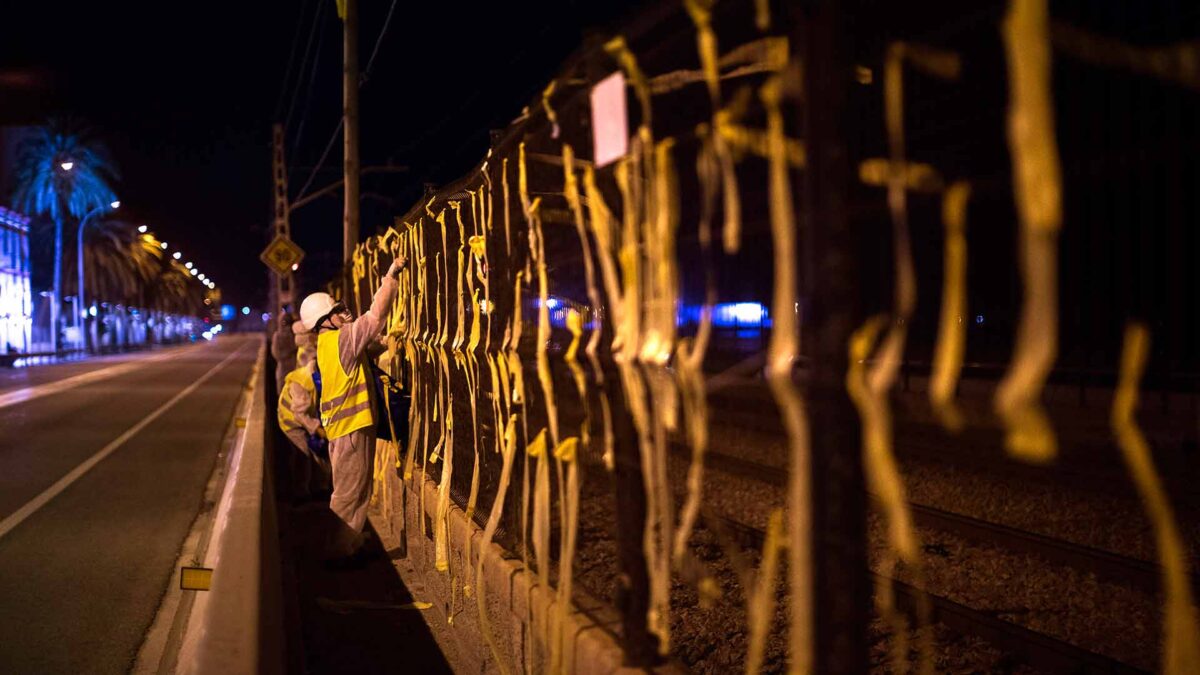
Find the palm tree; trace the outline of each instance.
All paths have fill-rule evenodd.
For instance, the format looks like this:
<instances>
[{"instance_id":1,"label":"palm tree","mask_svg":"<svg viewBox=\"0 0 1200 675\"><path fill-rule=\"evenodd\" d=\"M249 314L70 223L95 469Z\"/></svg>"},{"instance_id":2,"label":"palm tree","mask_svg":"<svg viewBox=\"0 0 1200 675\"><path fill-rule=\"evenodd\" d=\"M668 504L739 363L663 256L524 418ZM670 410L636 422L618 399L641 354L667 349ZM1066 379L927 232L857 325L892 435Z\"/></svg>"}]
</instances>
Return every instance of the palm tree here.
<instances>
[{"instance_id":1,"label":"palm tree","mask_svg":"<svg viewBox=\"0 0 1200 675\"><path fill-rule=\"evenodd\" d=\"M126 304L135 304L149 311L156 322L161 322L167 315L187 315L194 316L206 312L204 302L206 298L212 303L219 302L219 294L209 290L197 281L186 266L171 258L162 247L161 242L149 233L139 235L132 243L127 254L128 260L127 264L138 271L140 286L137 298L128 300Z\"/></svg>"},{"instance_id":2,"label":"palm tree","mask_svg":"<svg viewBox=\"0 0 1200 675\"><path fill-rule=\"evenodd\" d=\"M18 146L16 161L17 188L15 201L18 208L31 215L47 217L54 223L54 267L52 283L51 328L54 350L59 348L59 317L62 299L63 226L66 219L71 218L77 221L92 209L116 200L110 184L116 177L116 170L104 147L84 129L69 121L53 119L46 126L38 128Z\"/></svg>"},{"instance_id":3,"label":"palm tree","mask_svg":"<svg viewBox=\"0 0 1200 675\"><path fill-rule=\"evenodd\" d=\"M85 285L93 297L107 302L136 304L148 276L142 268L138 259L134 257L137 246L133 226L120 221L103 220L90 225L85 233ZM69 247L64 250L64 265L69 268L75 265L75 251ZM64 293L78 293L78 279L73 279L68 283L64 283L62 289Z\"/></svg>"}]
</instances>

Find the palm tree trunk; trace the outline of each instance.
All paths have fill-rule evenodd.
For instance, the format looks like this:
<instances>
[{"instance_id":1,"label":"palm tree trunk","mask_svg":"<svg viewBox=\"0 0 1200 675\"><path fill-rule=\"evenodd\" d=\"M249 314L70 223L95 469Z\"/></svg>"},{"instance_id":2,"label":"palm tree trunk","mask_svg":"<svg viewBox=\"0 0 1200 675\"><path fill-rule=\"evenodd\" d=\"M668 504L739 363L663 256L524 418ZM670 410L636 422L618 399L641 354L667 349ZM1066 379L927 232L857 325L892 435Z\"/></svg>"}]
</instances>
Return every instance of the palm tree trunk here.
<instances>
[{"instance_id":1,"label":"palm tree trunk","mask_svg":"<svg viewBox=\"0 0 1200 675\"><path fill-rule=\"evenodd\" d=\"M55 244L51 312L51 327L52 349L57 352L60 347L60 321L62 302L61 285L63 219L60 214L55 220Z\"/></svg>"}]
</instances>

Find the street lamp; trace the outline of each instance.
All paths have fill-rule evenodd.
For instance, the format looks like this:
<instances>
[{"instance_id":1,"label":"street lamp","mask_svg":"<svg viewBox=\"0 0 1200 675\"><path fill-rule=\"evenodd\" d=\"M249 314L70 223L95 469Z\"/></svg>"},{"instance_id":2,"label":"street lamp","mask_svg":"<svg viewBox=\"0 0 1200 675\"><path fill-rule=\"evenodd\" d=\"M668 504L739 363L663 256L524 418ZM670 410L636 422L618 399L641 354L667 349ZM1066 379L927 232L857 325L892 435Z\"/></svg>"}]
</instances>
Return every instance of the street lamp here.
<instances>
[{"instance_id":1,"label":"street lamp","mask_svg":"<svg viewBox=\"0 0 1200 675\"><path fill-rule=\"evenodd\" d=\"M148 228L147 225L142 225L138 227L138 232L143 234L147 232Z\"/></svg>"},{"instance_id":2,"label":"street lamp","mask_svg":"<svg viewBox=\"0 0 1200 675\"><path fill-rule=\"evenodd\" d=\"M114 200L110 204L97 206L88 213L81 221L77 231L77 257L78 303L80 307L86 308L85 291L84 264L83 236L85 228L92 217L102 211L114 211L120 207L120 200ZM86 348L86 321L81 315L80 328L80 346ZM64 170L70 170L69 162L63 162Z\"/></svg>"},{"instance_id":3,"label":"street lamp","mask_svg":"<svg viewBox=\"0 0 1200 675\"><path fill-rule=\"evenodd\" d=\"M59 164L63 171L70 171L73 169L74 163L71 161L64 161Z\"/></svg>"}]
</instances>

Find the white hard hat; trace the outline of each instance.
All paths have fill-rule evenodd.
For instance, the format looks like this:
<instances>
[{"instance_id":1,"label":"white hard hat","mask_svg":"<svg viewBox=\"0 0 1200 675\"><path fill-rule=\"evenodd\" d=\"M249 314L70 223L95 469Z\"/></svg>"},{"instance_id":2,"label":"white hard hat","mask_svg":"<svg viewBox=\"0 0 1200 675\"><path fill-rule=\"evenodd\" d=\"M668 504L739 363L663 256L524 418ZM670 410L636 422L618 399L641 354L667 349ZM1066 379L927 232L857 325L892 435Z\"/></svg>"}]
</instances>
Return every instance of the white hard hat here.
<instances>
[{"instance_id":1,"label":"white hard hat","mask_svg":"<svg viewBox=\"0 0 1200 675\"><path fill-rule=\"evenodd\" d=\"M309 295L304 300L300 309L301 321L304 327L310 331L315 330L319 323L332 312L336 302L328 293L318 292Z\"/></svg>"}]
</instances>

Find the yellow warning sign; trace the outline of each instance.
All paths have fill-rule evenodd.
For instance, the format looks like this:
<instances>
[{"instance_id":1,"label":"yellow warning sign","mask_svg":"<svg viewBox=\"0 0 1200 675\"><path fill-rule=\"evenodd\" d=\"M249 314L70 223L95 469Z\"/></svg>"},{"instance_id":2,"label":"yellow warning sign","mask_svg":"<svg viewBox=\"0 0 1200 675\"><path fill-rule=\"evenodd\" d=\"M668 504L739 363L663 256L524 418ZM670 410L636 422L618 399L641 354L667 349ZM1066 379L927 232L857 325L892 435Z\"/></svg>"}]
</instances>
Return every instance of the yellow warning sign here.
<instances>
[{"instance_id":1,"label":"yellow warning sign","mask_svg":"<svg viewBox=\"0 0 1200 675\"><path fill-rule=\"evenodd\" d=\"M304 251L287 237L283 235L277 235L273 241L266 247L260 255L260 259L275 272L280 275L285 275L291 272L294 265L298 264L304 257Z\"/></svg>"},{"instance_id":2,"label":"yellow warning sign","mask_svg":"<svg viewBox=\"0 0 1200 675\"><path fill-rule=\"evenodd\" d=\"M209 568L193 567L181 567L180 586L181 590L199 590L206 591L210 589L213 570Z\"/></svg>"}]
</instances>

